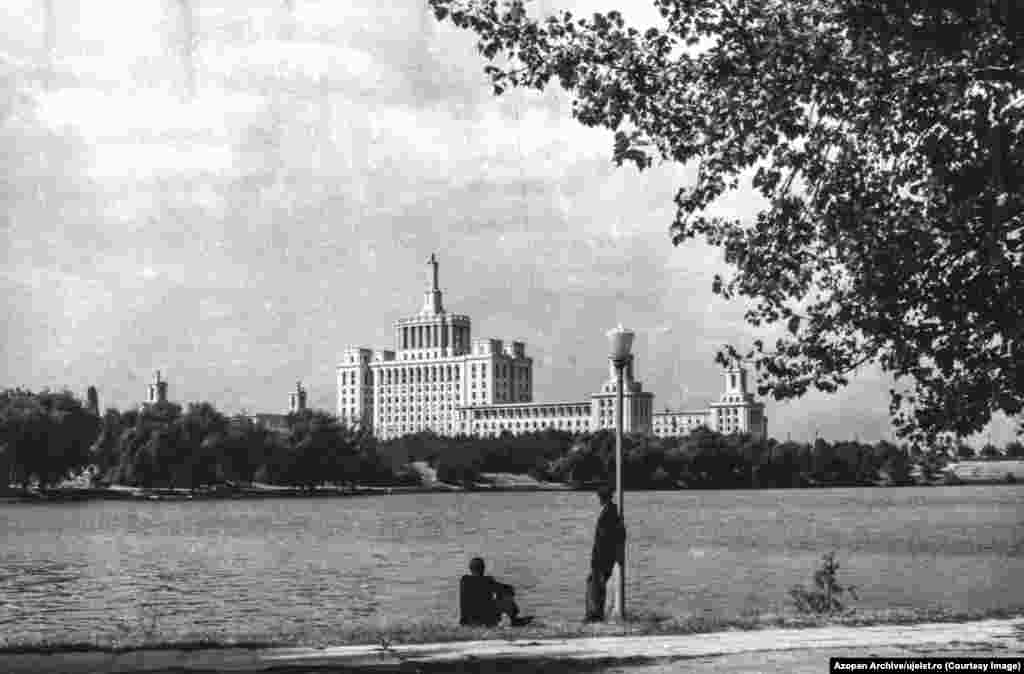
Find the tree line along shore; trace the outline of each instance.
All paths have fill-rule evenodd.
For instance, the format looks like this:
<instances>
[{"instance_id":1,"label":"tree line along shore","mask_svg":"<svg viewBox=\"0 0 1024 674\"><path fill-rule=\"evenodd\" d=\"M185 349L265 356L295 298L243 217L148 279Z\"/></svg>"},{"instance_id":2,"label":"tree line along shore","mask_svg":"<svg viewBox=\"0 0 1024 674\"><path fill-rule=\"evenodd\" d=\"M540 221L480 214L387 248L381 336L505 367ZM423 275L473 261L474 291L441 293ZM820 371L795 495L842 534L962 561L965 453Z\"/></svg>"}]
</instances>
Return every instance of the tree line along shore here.
<instances>
[{"instance_id":1,"label":"tree line along shore","mask_svg":"<svg viewBox=\"0 0 1024 674\"><path fill-rule=\"evenodd\" d=\"M62 493L68 496L116 498L231 497L387 493L428 490L524 490L586 488L615 477L614 434L607 430L579 435L552 429L527 434L492 437L443 437L427 432L382 441L322 410L308 410L287 416L285 426L274 430L243 415L227 416L208 403L159 403L121 412L111 408L102 414L69 392L10 390L0 391L0 472L14 493ZM702 428L680 437L625 436L623 481L628 489L721 489L938 484L969 482L1016 483L1024 466L1024 447L1016 441L1001 449L989 444L978 453L963 443L928 447L851 441L802 443L757 440L745 435L724 435Z\"/></svg>"}]
</instances>

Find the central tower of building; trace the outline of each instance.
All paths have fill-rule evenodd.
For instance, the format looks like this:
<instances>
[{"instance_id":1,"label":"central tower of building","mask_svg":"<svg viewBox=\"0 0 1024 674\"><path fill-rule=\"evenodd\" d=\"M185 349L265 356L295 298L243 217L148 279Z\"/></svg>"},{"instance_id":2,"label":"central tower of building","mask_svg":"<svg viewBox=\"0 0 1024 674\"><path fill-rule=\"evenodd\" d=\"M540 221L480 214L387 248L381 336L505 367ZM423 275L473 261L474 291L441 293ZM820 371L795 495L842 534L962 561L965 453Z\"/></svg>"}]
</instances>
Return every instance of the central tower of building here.
<instances>
[{"instance_id":1,"label":"central tower of building","mask_svg":"<svg viewBox=\"0 0 1024 674\"><path fill-rule=\"evenodd\" d=\"M447 313L443 306L442 292L439 286L439 263L433 253L428 261L429 270L422 308L416 315L399 319L395 324L395 341L400 360L419 360L459 356L469 352L471 336L471 322L468 316Z\"/></svg>"},{"instance_id":2,"label":"central tower of building","mask_svg":"<svg viewBox=\"0 0 1024 674\"><path fill-rule=\"evenodd\" d=\"M427 262L427 282L422 307L418 314L398 319L394 324L395 349L376 351L367 348L351 347L345 349L337 369L338 415L344 421L370 428L376 436L384 439L427 430L446 435L461 433L459 407L532 401L532 359L526 356L524 342L512 341L506 344L496 339L472 339L470 318L464 315L448 313L444 307L439 281L439 262L434 254Z\"/></svg>"}]
</instances>

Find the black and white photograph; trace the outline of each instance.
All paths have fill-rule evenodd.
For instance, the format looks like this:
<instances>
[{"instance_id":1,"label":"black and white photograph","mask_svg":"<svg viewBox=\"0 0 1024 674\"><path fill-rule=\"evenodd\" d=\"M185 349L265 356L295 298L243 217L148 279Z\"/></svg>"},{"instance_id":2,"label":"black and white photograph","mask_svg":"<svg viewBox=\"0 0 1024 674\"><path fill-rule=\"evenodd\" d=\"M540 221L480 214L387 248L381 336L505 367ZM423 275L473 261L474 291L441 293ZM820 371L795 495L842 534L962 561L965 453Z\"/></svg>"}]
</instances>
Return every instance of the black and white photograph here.
<instances>
[{"instance_id":1,"label":"black and white photograph","mask_svg":"<svg viewBox=\"0 0 1024 674\"><path fill-rule=\"evenodd\" d=\"M3 0L0 7L0 672L12 674L445 674L626 674L1024 671L1024 3L1014 0Z\"/></svg>"}]
</instances>

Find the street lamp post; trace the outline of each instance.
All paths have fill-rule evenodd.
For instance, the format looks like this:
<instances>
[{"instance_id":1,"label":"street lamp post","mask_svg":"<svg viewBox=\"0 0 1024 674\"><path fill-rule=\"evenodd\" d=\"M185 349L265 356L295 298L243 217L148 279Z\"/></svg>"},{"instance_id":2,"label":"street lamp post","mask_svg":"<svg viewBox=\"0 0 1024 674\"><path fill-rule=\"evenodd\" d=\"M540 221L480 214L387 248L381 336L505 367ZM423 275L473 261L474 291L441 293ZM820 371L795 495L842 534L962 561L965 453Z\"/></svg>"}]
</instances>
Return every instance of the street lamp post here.
<instances>
[{"instance_id":1,"label":"street lamp post","mask_svg":"<svg viewBox=\"0 0 1024 674\"><path fill-rule=\"evenodd\" d=\"M615 447L616 455L616 495L620 517L624 523L624 494L623 483L624 463L623 459L624 395L624 368L631 357L630 353L634 336L633 332L620 326L607 332L610 348L610 356L616 371L616 442ZM619 572L616 585L615 604L616 619L624 620L626 615L625 604L625 540L619 562Z\"/></svg>"}]
</instances>

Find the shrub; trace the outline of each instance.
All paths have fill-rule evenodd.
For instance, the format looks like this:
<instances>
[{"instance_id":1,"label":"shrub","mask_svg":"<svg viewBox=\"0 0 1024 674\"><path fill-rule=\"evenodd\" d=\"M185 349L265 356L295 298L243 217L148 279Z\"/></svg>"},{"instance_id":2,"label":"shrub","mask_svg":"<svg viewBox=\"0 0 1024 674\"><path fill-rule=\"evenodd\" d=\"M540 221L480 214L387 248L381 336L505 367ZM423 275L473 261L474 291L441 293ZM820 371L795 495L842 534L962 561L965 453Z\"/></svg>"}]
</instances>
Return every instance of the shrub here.
<instances>
[{"instance_id":1,"label":"shrub","mask_svg":"<svg viewBox=\"0 0 1024 674\"><path fill-rule=\"evenodd\" d=\"M831 552L823 555L821 565L813 575L814 589L808 589L801 585L794 586L789 593L800 613L829 614L845 611L844 596L849 594L853 599L857 599L855 586L842 586L837 579L837 572L840 566L835 559L835 553Z\"/></svg>"},{"instance_id":2,"label":"shrub","mask_svg":"<svg viewBox=\"0 0 1024 674\"><path fill-rule=\"evenodd\" d=\"M992 460L1002 458L1002 454L997 447L996 447L990 443L984 446L980 452L980 456L985 459Z\"/></svg>"}]
</instances>

